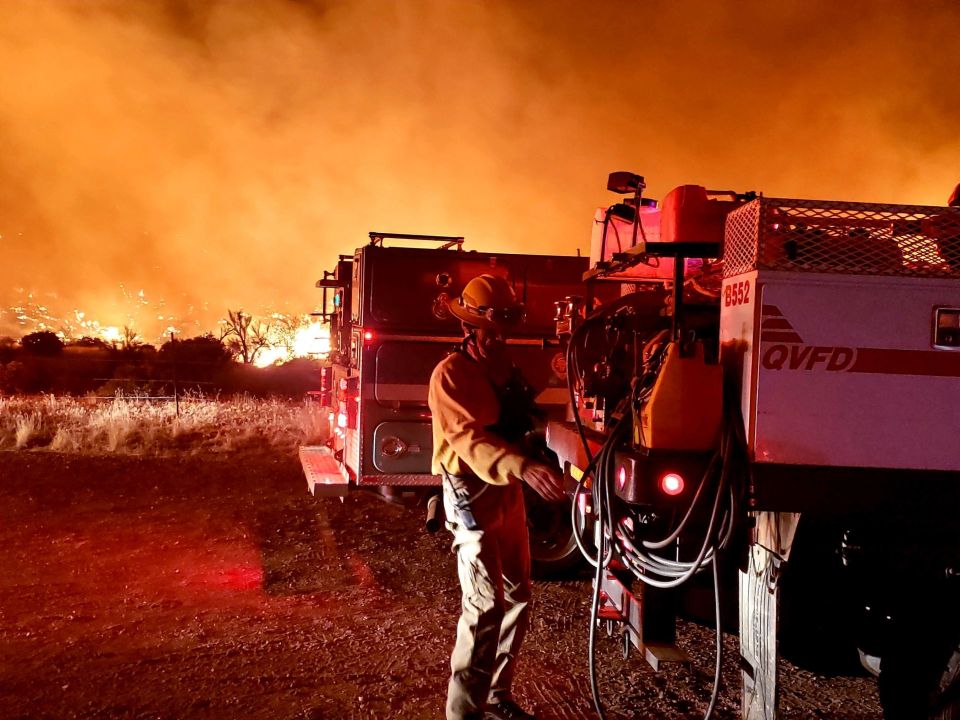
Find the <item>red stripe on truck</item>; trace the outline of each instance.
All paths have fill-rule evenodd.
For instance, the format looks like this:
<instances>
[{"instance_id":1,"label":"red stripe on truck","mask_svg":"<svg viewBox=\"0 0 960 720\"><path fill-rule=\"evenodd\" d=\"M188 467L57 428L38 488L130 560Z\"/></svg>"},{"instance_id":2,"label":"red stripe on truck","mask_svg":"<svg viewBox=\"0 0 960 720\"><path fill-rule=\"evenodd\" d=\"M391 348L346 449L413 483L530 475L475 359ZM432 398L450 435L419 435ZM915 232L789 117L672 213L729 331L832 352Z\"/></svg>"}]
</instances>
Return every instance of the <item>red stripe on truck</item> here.
<instances>
[{"instance_id":1,"label":"red stripe on truck","mask_svg":"<svg viewBox=\"0 0 960 720\"><path fill-rule=\"evenodd\" d=\"M848 371L862 373L954 377L960 377L960 353L945 351L930 351L858 348L856 358Z\"/></svg>"}]
</instances>

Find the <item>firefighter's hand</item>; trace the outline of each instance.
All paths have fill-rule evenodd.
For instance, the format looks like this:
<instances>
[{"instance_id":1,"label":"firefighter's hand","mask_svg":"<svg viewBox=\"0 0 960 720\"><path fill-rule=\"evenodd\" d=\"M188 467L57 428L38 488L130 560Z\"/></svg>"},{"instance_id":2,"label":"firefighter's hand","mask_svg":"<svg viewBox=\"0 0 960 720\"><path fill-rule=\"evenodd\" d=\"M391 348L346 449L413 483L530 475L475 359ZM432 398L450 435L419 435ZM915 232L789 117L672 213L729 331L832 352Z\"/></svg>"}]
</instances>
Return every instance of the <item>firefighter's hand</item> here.
<instances>
[{"instance_id":1,"label":"firefighter's hand","mask_svg":"<svg viewBox=\"0 0 960 720\"><path fill-rule=\"evenodd\" d=\"M556 502L565 499L562 476L557 469L539 462L531 462L524 468L523 479L531 488L547 501Z\"/></svg>"}]
</instances>

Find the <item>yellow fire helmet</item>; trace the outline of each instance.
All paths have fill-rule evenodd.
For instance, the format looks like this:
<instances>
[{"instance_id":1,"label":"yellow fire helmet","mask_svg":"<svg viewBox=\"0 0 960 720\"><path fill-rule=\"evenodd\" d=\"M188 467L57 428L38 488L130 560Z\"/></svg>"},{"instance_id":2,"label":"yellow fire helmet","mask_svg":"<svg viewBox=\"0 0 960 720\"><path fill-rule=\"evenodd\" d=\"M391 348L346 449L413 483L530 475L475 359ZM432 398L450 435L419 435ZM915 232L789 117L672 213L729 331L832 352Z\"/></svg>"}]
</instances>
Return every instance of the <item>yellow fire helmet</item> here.
<instances>
[{"instance_id":1,"label":"yellow fire helmet","mask_svg":"<svg viewBox=\"0 0 960 720\"><path fill-rule=\"evenodd\" d=\"M450 302L449 307L452 314L463 322L471 326L489 329L500 330L515 324L522 320L524 313L523 306L518 301L512 287L506 279L488 274L482 274L470 280L464 288L459 298Z\"/></svg>"}]
</instances>

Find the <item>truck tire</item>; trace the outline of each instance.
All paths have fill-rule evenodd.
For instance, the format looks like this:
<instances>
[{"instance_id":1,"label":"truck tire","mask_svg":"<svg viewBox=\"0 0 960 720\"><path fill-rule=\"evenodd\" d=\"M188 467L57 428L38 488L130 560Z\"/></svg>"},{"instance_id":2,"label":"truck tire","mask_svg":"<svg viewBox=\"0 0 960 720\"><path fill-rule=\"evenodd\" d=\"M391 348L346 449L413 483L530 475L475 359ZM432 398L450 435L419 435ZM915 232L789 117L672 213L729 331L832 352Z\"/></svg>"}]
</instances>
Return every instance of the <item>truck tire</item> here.
<instances>
[{"instance_id":1,"label":"truck tire","mask_svg":"<svg viewBox=\"0 0 960 720\"><path fill-rule=\"evenodd\" d=\"M952 642L945 648L941 638L926 637L909 640L902 636L887 649L881 661L878 689L885 720L902 720L920 718L931 720L960 720L960 638L954 633Z\"/></svg>"},{"instance_id":2,"label":"truck tire","mask_svg":"<svg viewBox=\"0 0 960 720\"><path fill-rule=\"evenodd\" d=\"M539 579L555 577L568 573L580 564L582 558L574 538L570 518L570 502L554 503L546 502L526 486L524 487L533 576Z\"/></svg>"},{"instance_id":3,"label":"truck tire","mask_svg":"<svg viewBox=\"0 0 960 720\"><path fill-rule=\"evenodd\" d=\"M951 655L941 675L936 689L935 708L933 716L934 720L960 720L960 642L958 642Z\"/></svg>"}]
</instances>

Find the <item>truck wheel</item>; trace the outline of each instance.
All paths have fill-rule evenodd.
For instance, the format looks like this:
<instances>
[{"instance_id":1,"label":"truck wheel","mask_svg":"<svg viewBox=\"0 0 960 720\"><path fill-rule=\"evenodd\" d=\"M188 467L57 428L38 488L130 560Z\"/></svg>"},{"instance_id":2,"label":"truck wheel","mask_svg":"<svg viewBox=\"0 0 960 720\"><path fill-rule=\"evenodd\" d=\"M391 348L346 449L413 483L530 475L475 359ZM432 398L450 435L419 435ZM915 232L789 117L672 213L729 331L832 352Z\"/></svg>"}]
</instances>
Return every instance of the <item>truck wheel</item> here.
<instances>
[{"instance_id":1,"label":"truck wheel","mask_svg":"<svg viewBox=\"0 0 960 720\"><path fill-rule=\"evenodd\" d=\"M580 564L581 555L574 538L570 520L570 501L559 503L547 503L536 493L524 487L533 576L537 578L554 577L568 572Z\"/></svg>"},{"instance_id":2,"label":"truck wheel","mask_svg":"<svg viewBox=\"0 0 960 720\"><path fill-rule=\"evenodd\" d=\"M951 650L945 654L942 643L938 649L934 643L917 640L913 642L898 642L887 650L882 658L878 687L885 720L924 718L931 720L960 720L960 638L954 637Z\"/></svg>"},{"instance_id":3,"label":"truck wheel","mask_svg":"<svg viewBox=\"0 0 960 720\"><path fill-rule=\"evenodd\" d=\"M958 643L948 661L939 681L936 693L934 712L932 716L935 720L960 720L960 643Z\"/></svg>"}]
</instances>

